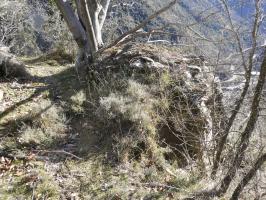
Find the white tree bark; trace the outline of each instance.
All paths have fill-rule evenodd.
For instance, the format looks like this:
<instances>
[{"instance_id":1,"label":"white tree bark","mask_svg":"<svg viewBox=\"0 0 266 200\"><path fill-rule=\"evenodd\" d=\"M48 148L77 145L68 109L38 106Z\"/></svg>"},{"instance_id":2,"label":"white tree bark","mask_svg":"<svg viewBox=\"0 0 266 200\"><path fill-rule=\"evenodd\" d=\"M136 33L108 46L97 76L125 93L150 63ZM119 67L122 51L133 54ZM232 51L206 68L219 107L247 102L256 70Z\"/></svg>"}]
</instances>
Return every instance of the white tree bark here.
<instances>
[{"instance_id":1,"label":"white tree bark","mask_svg":"<svg viewBox=\"0 0 266 200\"><path fill-rule=\"evenodd\" d=\"M79 48L83 48L86 46L87 40L86 34L81 24L77 18L74 12L74 11L69 3L70 2L68 2L64 0L55 0L55 2L61 13L62 13L63 17L67 24Z\"/></svg>"},{"instance_id":2,"label":"white tree bark","mask_svg":"<svg viewBox=\"0 0 266 200\"><path fill-rule=\"evenodd\" d=\"M101 5L102 5L102 9L99 16L100 29L102 30L105 19L106 19L107 13L110 3L111 0L102 0Z\"/></svg>"},{"instance_id":3,"label":"white tree bark","mask_svg":"<svg viewBox=\"0 0 266 200\"><path fill-rule=\"evenodd\" d=\"M89 44L90 48L91 48L91 52L94 53L98 51L98 43L95 32L94 25L94 20L91 16L91 12L88 6L88 0L80 0L80 7L79 7L81 15L86 31Z\"/></svg>"},{"instance_id":4,"label":"white tree bark","mask_svg":"<svg viewBox=\"0 0 266 200\"><path fill-rule=\"evenodd\" d=\"M78 15L77 17L68 2L70 0L54 0L61 11L75 39L79 45L81 54L88 52L90 53L92 60L96 54L100 53L111 46L115 45L122 41L126 36L127 38L130 34L134 34L151 20L153 19L173 6L178 0L174 0L166 6L154 13L145 20L140 24L128 32L122 35L113 43L107 47L103 48L102 30L104 22L106 18L109 5L111 0L75 0ZM85 36L85 42L83 41Z\"/></svg>"},{"instance_id":5,"label":"white tree bark","mask_svg":"<svg viewBox=\"0 0 266 200\"><path fill-rule=\"evenodd\" d=\"M85 0L88 7L89 8L90 16L91 17L93 26L96 39L98 43L98 46L103 46L102 34L100 25L99 16L103 8L103 6L96 0Z\"/></svg>"},{"instance_id":6,"label":"white tree bark","mask_svg":"<svg viewBox=\"0 0 266 200\"><path fill-rule=\"evenodd\" d=\"M110 0L102 0L101 2L98 0L75 0L77 11L78 17L75 13L70 4L67 0L55 0L56 5L60 10L72 34L80 49L79 59L87 59L89 54L91 58L98 51L99 47L103 47L102 31L102 27L105 20L109 4L110 4Z\"/></svg>"}]
</instances>

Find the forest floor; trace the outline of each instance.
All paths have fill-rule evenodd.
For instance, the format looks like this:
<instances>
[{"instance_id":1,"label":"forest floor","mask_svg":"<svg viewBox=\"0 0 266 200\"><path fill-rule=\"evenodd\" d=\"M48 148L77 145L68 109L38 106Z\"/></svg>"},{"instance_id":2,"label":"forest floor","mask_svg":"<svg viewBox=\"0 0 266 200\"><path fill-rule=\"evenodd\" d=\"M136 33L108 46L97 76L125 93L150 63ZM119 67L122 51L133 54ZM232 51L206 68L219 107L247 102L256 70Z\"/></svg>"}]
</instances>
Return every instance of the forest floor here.
<instances>
[{"instance_id":1,"label":"forest floor","mask_svg":"<svg viewBox=\"0 0 266 200\"><path fill-rule=\"evenodd\" d=\"M86 86L86 82L80 80L73 65L60 65L53 62L49 63L36 62L27 65L27 69L32 76L31 80L1 80L0 89L4 93L0 108L0 199L176 199L179 192L186 193L198 187L197 176L181 170L178 178L159 170L154 166L146 166L148 162L133 162L122 165L115 165L110 161L106 144L102 144L100 135L92 131L88 113L82 106L85 100L84 90Z\"/></svg>"}]
</instances>

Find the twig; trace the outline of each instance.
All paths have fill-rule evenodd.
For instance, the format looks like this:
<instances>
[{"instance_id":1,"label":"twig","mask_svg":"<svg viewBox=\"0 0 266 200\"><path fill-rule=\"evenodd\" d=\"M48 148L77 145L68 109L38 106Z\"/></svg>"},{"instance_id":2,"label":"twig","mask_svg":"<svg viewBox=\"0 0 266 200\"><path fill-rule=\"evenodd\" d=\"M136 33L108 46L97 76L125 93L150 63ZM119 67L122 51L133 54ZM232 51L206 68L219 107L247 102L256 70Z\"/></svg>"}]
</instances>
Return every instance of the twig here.
<instances>
[{"instance_id":1,"label":"twig","mask_svg":"<svg viewBox=\"0 0 266 200\"><path fill-rule=\"evenodd\" d=\"M34 200L35 198L35 189L36 187L35 182L32 189L32 198L30 199Z\"/></svg>"},{"instance_id":2,"label":"twig","mask_svg":"<svg viewBox=\"0 0 266 200\"><path fill-rule=\"evenodd\" d=\"M79 160L81 160L83 159L69 152L62 150L33 150L34 152L38 153L42 152L40 153L52 153L65 154L75 158Z\"/></svg>"},{"instance_id":3,"label":"twig","mask_svg":"<svg viewBox=\"0 0 266 200\"><path fill-rule=\"evenodd\" d=\"M152 187L159 187L169 189L179 190L181 189L173 186L168 185L155 182L150 182L152 183L142 183L142 185Z\"/></svg>"},{"instance_id":4,"label":"twig","mask_svg":"<svg viewBox=\"0 0 266 200\"><path fill-rule=\"evenodd\" d=\"M2 151L0 151L0 157L4 157L12 160L14 160L29 161L29 156L27 155L17 155L9 153ZM45 161L45 158L44 158L40 156L35 156L34 159L38 160Z\"/></svg>"}]
</instances>

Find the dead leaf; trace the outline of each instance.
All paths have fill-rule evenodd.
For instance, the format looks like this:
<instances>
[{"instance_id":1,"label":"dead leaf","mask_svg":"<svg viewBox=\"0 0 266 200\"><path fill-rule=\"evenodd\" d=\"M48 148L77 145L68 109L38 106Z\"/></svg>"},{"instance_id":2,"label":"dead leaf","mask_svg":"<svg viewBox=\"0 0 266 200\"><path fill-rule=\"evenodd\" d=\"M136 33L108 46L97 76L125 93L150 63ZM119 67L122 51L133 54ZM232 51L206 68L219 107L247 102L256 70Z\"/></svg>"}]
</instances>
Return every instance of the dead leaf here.
<instances>
[{"instance_id":1,"label":"dead leaf","mask_svg":"<svg viewBox=\"0 0 266 200\"><path fill-rule=\"evenodd\" d=\"M15 174L14 172L14 176L18 176L19 177L23 175L24 173L24 172L19 170L18 172L17 170Z\"/></svg>"},{"instance_id":2,"label":"dead leaf","mask_svg":"<svg viewBox=\"0 0 266 200\"><path fill-rule=\"evenodd\" d=\"M35 160L36 156L36 154L32 153L31 153L27 156L26 160L27 158L27 161Z\"/></svg>"}]
</instances>

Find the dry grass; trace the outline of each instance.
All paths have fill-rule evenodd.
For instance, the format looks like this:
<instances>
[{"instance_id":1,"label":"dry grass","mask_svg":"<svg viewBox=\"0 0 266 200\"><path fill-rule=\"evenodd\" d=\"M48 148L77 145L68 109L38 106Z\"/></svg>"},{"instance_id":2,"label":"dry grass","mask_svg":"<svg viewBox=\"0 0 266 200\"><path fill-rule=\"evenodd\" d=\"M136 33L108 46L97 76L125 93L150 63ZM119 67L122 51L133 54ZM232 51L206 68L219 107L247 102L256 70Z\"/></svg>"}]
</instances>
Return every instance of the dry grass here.
<instances>
[{"instance_id":1,"label":"dry grass","mask_svg":"<svg viewBox=\"0 0 266 200\"><path fill-rule=\"evenodd\" d=\"M80 161L68 160L61 163L62 155L47 154L39 156L49 156L58 163L46 163L45 167L38 165L32 166L39 176L47 176L42 174L51 174L42 182L38 182L36 190L40 194L40 198L44 198L46 194L50 194L50 199L58 199L59 193L64 198L98 199L177 199L203 186L198 184L202 176L202 168L197 162L201 157L201 138L205 134L206 116L199 107L209 94L203 83L206 79L192 79L186 68L187 64L180 61L170 60L170 64L159 55L165 56L169 59L173 59L176 55L167 55L167 50L162 54L158 53L153 55L152 48L144 47L140 56L137 49L130 50L117 60L105 60L104 58L89 69L88 82L87 88L78 88L73 81L70 72L57 77L56 84L61 91L60 96L60 104L55 104L46 98L40 97L37 103L30 103L31 109L19 130L16 142L22 147L29 147L47 149L58 147L60 142L69 140L70 145L78 145L73 152L84 159ZM28 194L25 189L26 185L22 184L18 193L13 191L8 194L17 197L21 195L25 198L31 197L33 189ZM156 63L152 65L143 61L141 56L152 56ZM180 66L180 71L174 71L170 66L175 67ZM8 180L8 171L3 180L5 185ZM10 185L20 182L21 177ZM65 137L69 131L74 134ZM66 121L65 112L70 118ZM160 69L155 66L165 66ZM72 140L73 135L78 138ZM187 144L182 147L181 142Z\"/></svg>"},{"instance_id":2,"label":"dry grass","mask_svg":"<svg viewBox=\"0 0 266 200\"><path fill-rule=\"evenodd\" d=\"M0 198L3 199L37 199L44 198L48 199L55 200L59 199L60 195L60 191L59 187L54 178L50 172L46 170L44 165L40 162L32 162L26 165L22 163L18 162L14 165L16 167L8 173L3 173L0 182ZM26 166L27 170L24 170Z\"/></svg>"},{"instance_id":3,"label":"dry grass","mask_svg":"<svg viewBox=\"0 0 266 200\"><path fill-rule=\"evenodd\" d=\"M44 100L37 104L33 105L31 112L28 117L31 119L30 123L23 125L20 131L19 142L23 144L34 144L48 147L52 145L64 137L67 129L67 121L65 117L61 108L53 104L48 100Z\"/></svg>"},{"instance_id":4,"label":"dry grass","mask_svg":"<svg viewBox=\"0 0 266 200\"><path fill-rule=\"evenodd\" d=\"M179 175L175 177L154 165L147 165L144 159L142 162L133 162L119 165L115 167L104 164L106 159L104 157L94 156L89 160L81 163L71 162L65 163L73 176L63 180L68 191L75 191L79 194L81 198L88 199L94 199L98 200L103 199L110 199L114 198L121 199L165 199L167 198L178 199L192 190L199 187L197 183L199 176L198 174L193 174L188 170L179 170L175 172Z\"/></svg>"},{"instance_id":5,"label":"dry grass","mask_svg":"<svg viewBox=\"0 0 266 200\"><path fill-rule=\"evenodd\" d=\"M92 132L100 132L102 137L103 145L108 143L109 150L116 160L122 163L126 163L135 160L141 161L144 157L150 162L164 167L165 163L177 161L181 167L195 160L201 160L202 152L203 147L201 143L208 127L208 116L204 113L203 109L209 109L205 103L211 96L208 86L208 81L201 75L197 78L193 79L189 73L188 64L182 61L179 54L174 55L166 49L161 49L162 52L157 52L158 48L142 46L140 51L139 47L131 47L131 49L126 51L124 55L112 60L108 60L108 55L100 62L91 67L88 78L89 86L87 101L90 102L87 108L93 116L91 122L88 123L92 125ZM154 59L153 63L142 58L146 56L150 57ZM165 61L162 56L169 59Z\"/></svg>"}]
</instances>

